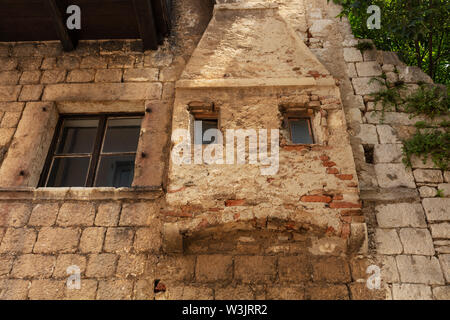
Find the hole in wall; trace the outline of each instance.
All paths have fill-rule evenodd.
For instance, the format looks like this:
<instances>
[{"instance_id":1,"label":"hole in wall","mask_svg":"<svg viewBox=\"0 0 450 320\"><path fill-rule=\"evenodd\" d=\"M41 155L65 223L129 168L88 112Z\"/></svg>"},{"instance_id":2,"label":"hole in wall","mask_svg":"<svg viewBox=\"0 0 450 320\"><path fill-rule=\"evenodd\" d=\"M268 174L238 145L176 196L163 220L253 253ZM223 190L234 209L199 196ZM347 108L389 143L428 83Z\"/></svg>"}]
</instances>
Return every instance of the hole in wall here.
<instances>
[{"instance_id":1,"label":"hole in wall","mask_svg":"<svg viewBox=\"0 0 450 320\"><path fill-rule=\"evenodd\" d=\"M363 145L364 152L365 158L365 162L369 164L373 164L374 162L374 145Z\"/></svg>"}]
</instances>

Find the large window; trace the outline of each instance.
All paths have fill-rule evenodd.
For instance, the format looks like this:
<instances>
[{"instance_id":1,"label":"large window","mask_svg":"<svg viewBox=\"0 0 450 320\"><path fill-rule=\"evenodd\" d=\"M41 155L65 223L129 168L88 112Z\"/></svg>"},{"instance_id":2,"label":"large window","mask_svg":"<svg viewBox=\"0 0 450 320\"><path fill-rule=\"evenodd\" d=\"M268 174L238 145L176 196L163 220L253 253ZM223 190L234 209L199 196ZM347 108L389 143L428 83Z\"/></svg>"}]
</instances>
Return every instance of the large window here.
<instances>
[{"instance_id":1,"label":"large window","mask_svg":"<svg viewBox=\"0 0 450 320\"><path fill-rule=\"evenodd\" d=\"M134 166L142 119L142 115L99 115L95 116L62 116L59 121L54 140L41 177L40 186L51 187L130 187L134 176Z\"/></svg>"}]
</instances>

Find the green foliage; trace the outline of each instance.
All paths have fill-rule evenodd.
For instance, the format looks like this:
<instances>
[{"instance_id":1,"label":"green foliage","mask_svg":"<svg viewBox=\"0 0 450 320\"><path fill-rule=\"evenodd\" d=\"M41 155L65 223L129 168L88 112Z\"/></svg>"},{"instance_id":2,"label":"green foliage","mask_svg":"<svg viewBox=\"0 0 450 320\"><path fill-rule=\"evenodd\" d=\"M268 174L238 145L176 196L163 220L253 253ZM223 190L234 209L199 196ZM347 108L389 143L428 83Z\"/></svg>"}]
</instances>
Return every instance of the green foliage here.
<instances>
[{"instance_id":1,"label":"green foliage","mask_svg":"<svg viewBox=\"0 0 450 320\"><path fill-rule=\"evenodd\" d=\"M448 114L450 110L450 102L449 97L446 91L441 88L436 86L432 86L422 85L417 91L408 97L407 97L405 105L405 111L414 115L418 115L422 114L426 115L432 119L437 116L442 116Z\"/></svg>"},{"instance_id":2,"label":"green foliage","mask_svg":"<svg viewBox=\"0 0 450 320\"><path fill-rule=\"evenodd\" d=\"M436 83L450 83L450 43L449 39L450 21L449 17L450 5L450 0L332 0L336 3L342 5L343 9L339 16L347 16L356 37L364 39L372 39L378 49L398 52L399 56L406 64L420 66ZM367 29L367 19L372 15L367 13L367 8L371 5L378 5L381 10L381 29Z\"/></svg>"},{"instance_id":3,"label":"green foliage","mask_svg":"<svg viewBox=\"0 0 450 320\"><path fill-rule=\"evenodd\" d=\"M354 47L361 51L361 53L365 51L374 49L374 45L371 43L367 41L362 41L364 42L360 42Z\"/></svg>"},{"instance_id":4,"label":"green foliage","mask_svg":"<svg viewBox=\"0 0 450 320\"><path fill-rule=\"evenodd\" d=\"M440 197L440 198L444 197L444 191L441 189L437 189L436 197Z\"/></svg>"},{"instance_id":5,"label":"green foliage","mask_svg":"<svg viewBox=\"0 0 450 320\"><path fill-rule=\"evenodd\" d=\"M425 163L429 156L435 165L441 169L446 171L449 167L450 157L450 133L448 130L442 131L438 129L431 129L425 132L417 131L411 139L404 141L403 152L404 156L403 161L406 166L411 166L411 156L416 155Z\"/></svg>"},{"instance_id":6,"label":"green foliage","mask_svg":"<svg viewBox=\"0 0 450 320\"><path fill-rule=\"evenodd\" d=\"M396 111L399 106L404 102L401 95L401 91L405 89L405 85L402 81L398 81L394 83L387 82L385 73L384 72L380 78L373 78L368 82L371 83L375 81L386 87L377 92L370 94L374 99L375 106L380 102L382 107L381 114L381 120L384 121L384 115L386 111Z\"/></svg>"}]
</instances>

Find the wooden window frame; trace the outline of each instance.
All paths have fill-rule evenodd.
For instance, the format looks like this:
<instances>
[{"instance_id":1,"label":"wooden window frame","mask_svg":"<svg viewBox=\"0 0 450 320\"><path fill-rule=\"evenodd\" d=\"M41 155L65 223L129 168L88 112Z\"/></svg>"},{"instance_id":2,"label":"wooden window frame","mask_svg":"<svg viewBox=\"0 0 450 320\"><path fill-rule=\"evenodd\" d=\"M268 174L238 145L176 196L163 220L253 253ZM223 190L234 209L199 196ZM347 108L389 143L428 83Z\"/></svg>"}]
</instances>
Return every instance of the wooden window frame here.
<instances>
[{"instance_id":1,"label":"wooden window frame","mask_svg":"<svg viewBox=\"0 0 450 320\"><path fill-rule=\"evenodd\" d=\"M314 131L313 133L312 125L312 121L311 117L305 116L292 116L287 118L287 122L288 126L290 140L291 144L296 145L301 145L306 144L304 145L308 145L310 144L301 143L295 143L293 142L292 129L291 123L295 121L302 120L306 120L308 126L308 130L311 137L312 142L311 144L315 144Z\"/></svg>"},{"instance_id":2,"label":"wooden window frame","mask_svg":"<svg viewBox=\"0 0 450 320\"><path fill-rule=\"evenodd\" d=\"M107 120L111 118L121 118L144 117L144 113L94 113L92 114L68 114L60 115L58 121L46 159L39 181L38 187L47 187L48 179L49 181L50 170L55 158L76 158L82 156L90 156L90 159L88 171L84 187L89 188L94 187L95 179L98 173L99 161L101 155L106 155L110 154L119 156L124 155L137 155L137 150L134 152L124 152L102 153L101 151L105 139L107 124ZM59 139L62 133L63 124L65 120L84 120L90 119L99 121L97 128L97 134L95 138L92 153L69 155L71 154L65 154L57 155L55 154Z\"/></svg>"}]
</instances>

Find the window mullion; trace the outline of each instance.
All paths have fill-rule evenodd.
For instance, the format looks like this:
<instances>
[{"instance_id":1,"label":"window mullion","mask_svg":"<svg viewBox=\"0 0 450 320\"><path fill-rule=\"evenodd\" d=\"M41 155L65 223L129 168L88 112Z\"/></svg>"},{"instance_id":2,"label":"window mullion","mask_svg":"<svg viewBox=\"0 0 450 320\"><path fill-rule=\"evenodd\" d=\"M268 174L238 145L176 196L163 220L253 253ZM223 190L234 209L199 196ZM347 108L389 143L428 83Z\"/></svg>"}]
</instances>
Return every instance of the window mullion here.
<instances>
[{"instance_id":1,"label":"window mullion","mask_svg":"<svg viewBox=\"0 0 450 320\"><path fill-rule=\"evenodd\" d=\"M96 169L97 169L100 153L103 139L106 127L106 123L107 117L105 115L100 117L100 119L96 138L94 146L94 150L91 156L91 160L87 179L86 183L86 187L93 187Z\"/></svg>"}]
</instances>

